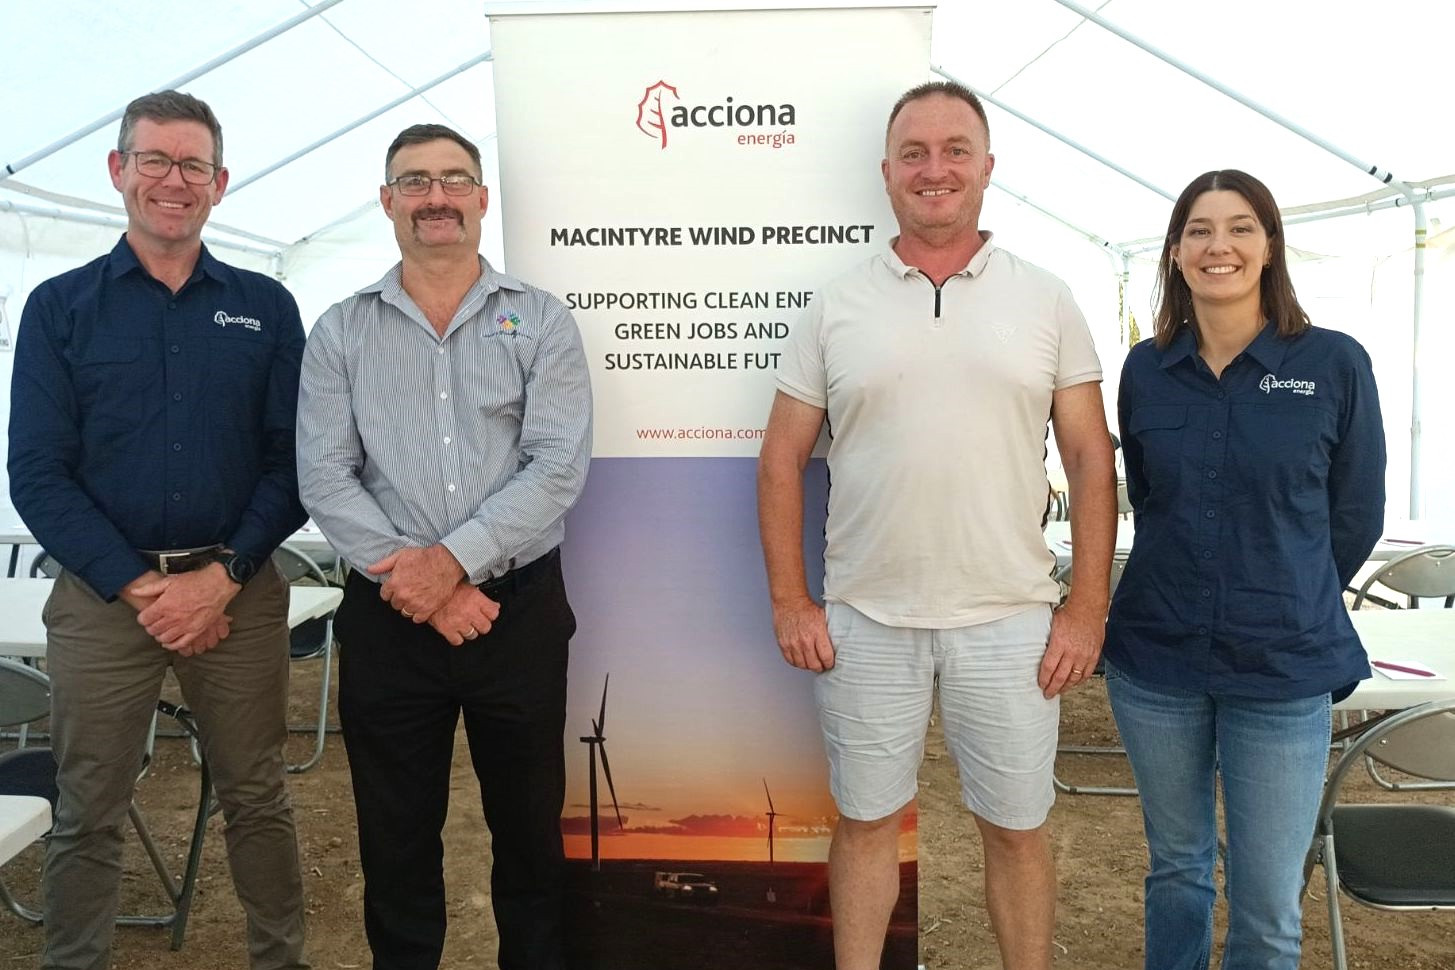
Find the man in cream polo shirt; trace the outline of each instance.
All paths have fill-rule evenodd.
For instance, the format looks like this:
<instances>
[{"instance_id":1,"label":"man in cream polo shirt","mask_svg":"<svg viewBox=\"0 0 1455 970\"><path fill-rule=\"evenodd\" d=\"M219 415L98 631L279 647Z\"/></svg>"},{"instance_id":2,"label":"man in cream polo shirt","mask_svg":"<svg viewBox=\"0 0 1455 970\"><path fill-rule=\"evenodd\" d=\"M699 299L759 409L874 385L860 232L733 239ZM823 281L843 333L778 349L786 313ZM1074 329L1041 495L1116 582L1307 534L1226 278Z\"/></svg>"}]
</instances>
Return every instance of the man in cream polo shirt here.
<instances>
[{"instance_id":1,"label":"man in cream polo shirt","mask_svg":"<svg viewBox=\"0 0 1455 970\"><path fill-rule=\"evenodd\" d=\"M1060 693L1090 677L1101 650L1115 525L1113 456L1100 393L1101 369L1085 322L1062 281L994 246L977 222L994 163L983 109L973 94L954 83L932 82L905 93L891 113L882 174L901 231L888 248L823 289L789 339L759 464L760 518L777 638L788 663L818 673L815 689L840 819L829 858L837 970L877 969L898 886L898 833L912 800L937 676L946 738L985 847L987 904L1006 970L1041 970L1050 966L1056 879L1044 823L1050 808ZM802 472L826 418L832 431L824 609L808 595L802 553ZM1071 597L1052 615L1059 593L1040 528L1048 494L1043 446L1049 418L1072 493L1076 565Z\"/></svg>"}]
</instances>

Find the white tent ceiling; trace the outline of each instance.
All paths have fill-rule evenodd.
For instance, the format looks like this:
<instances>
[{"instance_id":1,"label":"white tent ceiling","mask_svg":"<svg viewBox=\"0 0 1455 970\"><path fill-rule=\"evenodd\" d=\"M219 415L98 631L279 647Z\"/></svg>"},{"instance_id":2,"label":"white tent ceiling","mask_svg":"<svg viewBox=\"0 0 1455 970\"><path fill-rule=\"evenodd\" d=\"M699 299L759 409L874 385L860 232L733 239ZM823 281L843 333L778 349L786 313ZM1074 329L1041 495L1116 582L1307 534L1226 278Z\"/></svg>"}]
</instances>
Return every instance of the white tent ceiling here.
<instances>
[{"instance_id":1,"label":"white tent ceiling","mask_svg":"<svg viewBox=\"0 0 1455 970\"><path fill-rule=\"evenodd\" d=\"M986 220L1016 249L1077 281L1060 247L1079 246L1108 286L1111 265L1068 226L1117 246L1161 235L1173 196L1199 171L1240 166L1265 180L1286 209L1380 194L1401 209L1320 222L1290 231L1290 242L1309 255L1364 258L1362 286L1377 276L1405 302L1381 303L1379 326L1409 330L1414 221L1405 205L1411 196L1428 200L1433 251L1449 251L1455 192L1455 128L1446 119L1455 5L1447 0L1391 0L1376 6L1344 0L1082 0L1110 23L1413 188L1401 196L1372 176L1098 25L1059 0L940 0L934 22L933 66L988 96L999 192L988 197ZM103 165L123 104L140 93L174 84L211 102L223 122L232 186L213 217L209 240L246 246L226 256L285 274L309 319L339 295L367 282L396 257L387 222L374 210L384 148L400 128L419 121L444 121L480 142L493 181L495 148L489 27L481 0L157 0L118 6L96 0L7 0L0 9L0 90L7 92L0 134L0 298L10 294L10 319L38 280L104 251L124 217ZM1145 316L1146 256L1132 274L1138 312ZM499 224L487 227L487 256L500 260ZM1409 371L1408 345L1394 342L1393 365ZM649 59L650 51L622 50L623 58ZM642 0L637 9L687 5ZM721 7L793 5L726 2ZM416 97L410 93L458 70Z\"/></svg>"},{"instance_id":2,"label":"white tent ceiling","mask_svg":"<svg viewBox=\"0 0 1455 970\"><path fill-rule=\"evenodd\" d=\"M404 125L425 118L446 120L489 147L494 126L491 64L483 62L253 182L258 173L489 51L489 31L480 0L204 0L158 0L119 6L92 0L9 0L0 16L5 26L0 81L8 95L0 135L0 164L15 165L119 109L135 94L173 82L287 22L324 10L182 85L212 103L224 122L234 189L215 221L256 235L261 249L286 247L359 211L375 194L382 146ZM1174 195L1194 173L1213 167L1241 167L1260 175L1286 207L1356 196L1381 188L1380 182L1051 0L943 0L936 12L933 61L942 70ZM1089 0L1103 17L1355 155L1409 182L1455 175L1455 127L1442 121L1455 7L1444 0L1394 0L1376 7L1337 0L1226 0L1215 7L1186 0ZM994 106L992 120L1001 183L1065 219L1114 242L1155 235L1165 219L1169 201ZM0 200L31 206L78 200L86 211L115 211L116 198L101 162L117 128L112 121L0 181ZM27 186L47 195L28 199Z\"/></svg>"}]
</instances>

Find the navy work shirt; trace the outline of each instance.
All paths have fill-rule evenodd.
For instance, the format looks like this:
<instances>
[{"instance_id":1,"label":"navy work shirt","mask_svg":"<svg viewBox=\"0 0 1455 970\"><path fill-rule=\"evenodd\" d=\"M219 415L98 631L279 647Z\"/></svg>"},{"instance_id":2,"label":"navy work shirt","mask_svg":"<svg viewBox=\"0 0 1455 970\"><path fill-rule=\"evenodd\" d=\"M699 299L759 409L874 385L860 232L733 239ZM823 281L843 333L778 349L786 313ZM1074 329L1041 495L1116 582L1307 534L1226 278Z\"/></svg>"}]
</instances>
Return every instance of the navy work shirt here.
<instances>
[{"instance_id":1,"label":"navy work shirt","mask_svg":"<svg viewBox=\"0 0 1455 970\"><path fill-rule=\"evenodd\" d=\"M222 543L260 565L307 518L298 498L294 449L297 390L304 335L295 300L275 279L220 263L203 248L191 277L176 295L143 269L124 236L109 255L38 285L25 304L17 340L13 375L8 466L13 504L40 545L108 601L151 566L136 550L170 550Z\"/></svg>"},{"instance_id":2,"label":"navy work shirt","mask_svg":"<svg viewBox=\"0 0 1455 970\"><path fill-rule=\"evenodd\" d=\"M1354 682L1370 676L1367 659L1342 600L1342 590L1365 560L1383 530L1385 449L1382 420L1369 357L1348 335L1317 328L1284 340L1268 325L1217 379L1199 355L1193 333L1185 328L1163 352L1149 339L1132 348L1121 375L1118 410L1128 489L1135 516L1135 543L1110 609L1104 655L1134 680L1215 694L1274 699L1309 697L1328 692L1347 694Z\"/></svg>"}]
</instances>

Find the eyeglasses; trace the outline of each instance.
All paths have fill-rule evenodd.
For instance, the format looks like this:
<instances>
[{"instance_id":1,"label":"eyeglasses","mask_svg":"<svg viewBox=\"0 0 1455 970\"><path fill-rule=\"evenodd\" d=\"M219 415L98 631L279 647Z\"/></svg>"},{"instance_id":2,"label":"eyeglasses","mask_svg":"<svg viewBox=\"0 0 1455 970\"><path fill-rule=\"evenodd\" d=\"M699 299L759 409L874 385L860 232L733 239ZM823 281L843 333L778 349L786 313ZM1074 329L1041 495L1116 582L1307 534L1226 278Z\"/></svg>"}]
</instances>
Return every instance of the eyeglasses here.
<instances>
[{"instance_id":1,"label":"eyeglasses","mask_svg":"<svg viewBox=\"0 0 1455 970\"><path fill-rule=\"evenodd\" d=\"M199 159L174 160L162 152L142 152L128 151L121 154L131 156L139 173L151 178L162 179L167 177L174 166L179 168L184 182L194 185L206 185L212 183L218 171L218 166Z\"/></svg>"},{"instance_id":2,"label":"eyeglasses","mask_svg":"<svg viewBox=\"0 0 1455 970\"><path fill-rule=\"evenodd\" d=\"M428 195L434 182L438 182L446 195L463 196L470 194L481 183L472 176L460 174L450 174L436 178L432 178L421 174L406 174L385 183L394 188L403 196L423 196Z\"/></svg>"}]
</instances>

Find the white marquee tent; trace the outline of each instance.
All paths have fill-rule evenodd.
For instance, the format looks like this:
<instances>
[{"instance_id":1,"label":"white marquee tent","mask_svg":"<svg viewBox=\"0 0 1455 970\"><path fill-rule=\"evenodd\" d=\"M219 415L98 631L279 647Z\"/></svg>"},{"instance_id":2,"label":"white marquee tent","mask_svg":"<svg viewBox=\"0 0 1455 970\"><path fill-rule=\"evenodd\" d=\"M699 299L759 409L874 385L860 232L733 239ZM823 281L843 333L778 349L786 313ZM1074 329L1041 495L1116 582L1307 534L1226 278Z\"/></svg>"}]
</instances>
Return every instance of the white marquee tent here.
<instances>
[{"instance_id":1,"label":"white marquee tent","mask_svg":"<svg viewBox=\"0 0 1455 970\"><path fill-rule=\"evenodd\" d=\"M1375 7L1346 0L1079 0L941 0L935 13L933 70L975 88L988 101L997 169L982 222L1002 243L1067 278L1091 321L1107 371L1110 402L1132 317L1150 332L1150 284L1171 200L1194 175L1211 168L1242 167L1266 181L1286 210L1296 283L1315 322L1354 334L1375 357L1390 444L1389 511L1446 516L1455 475L1455 384L1441 370L1455 355L1455 130L1446 119L1455 7L1446 0L1391 0ZM0 140L0 305L6 349L33 286L110 248L125 221L104 166L124 103L145 91L177 86L210 101L223 122L232 182L206 237L222 258L279 275L296 294L307 322L346 293L375 279L396 257L389 225L376 210L384 146L408 123L441 120L475 139L486 153L486 181L496 184L489 24L480 0L155 0L118 6L93 0L8 0L0 10L0 88L5 94ZM864 6L848 2L638 3L580 3L580 7L629 11L682 7ZM500 265L499 205L530 205L529 199L499 199L487 228L486 255ZM7 410L9 355L0 364ZM540 105L539 124L551 125L551 105Z\"/></svg>"}]
</instances>

